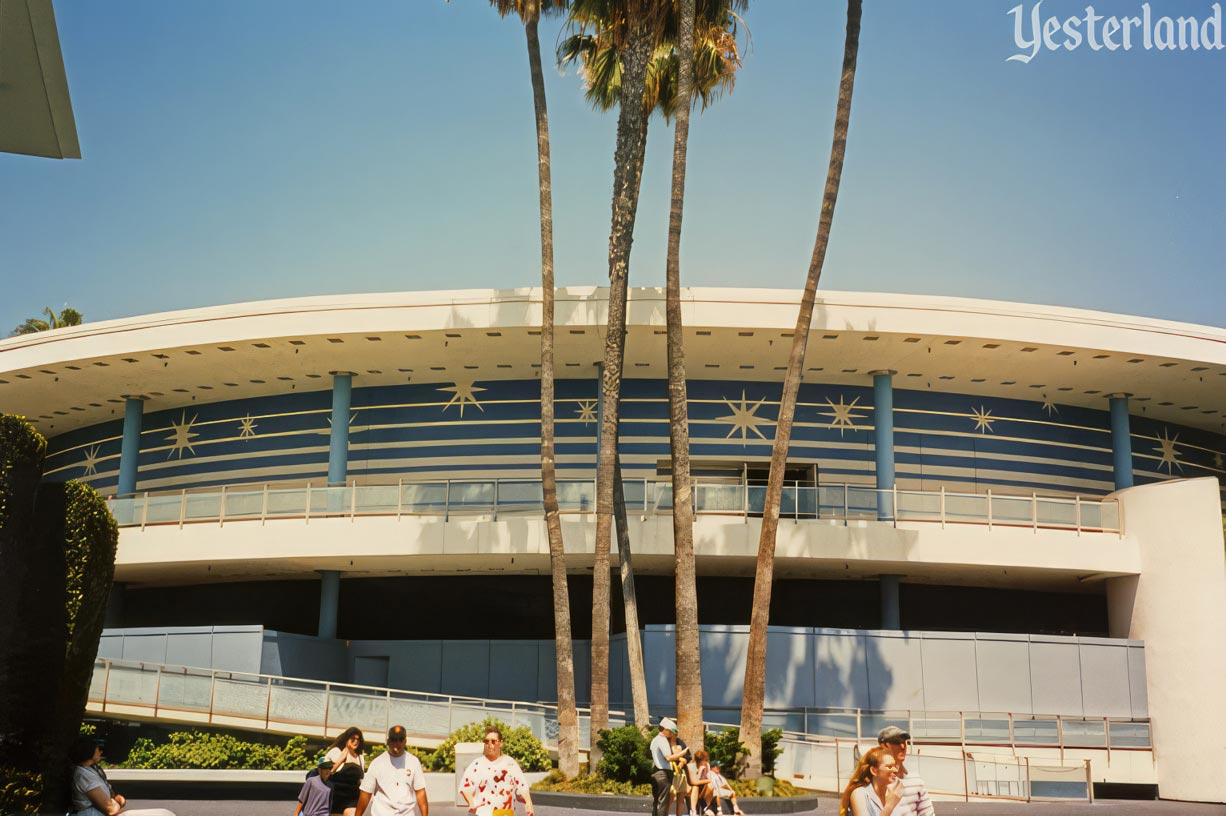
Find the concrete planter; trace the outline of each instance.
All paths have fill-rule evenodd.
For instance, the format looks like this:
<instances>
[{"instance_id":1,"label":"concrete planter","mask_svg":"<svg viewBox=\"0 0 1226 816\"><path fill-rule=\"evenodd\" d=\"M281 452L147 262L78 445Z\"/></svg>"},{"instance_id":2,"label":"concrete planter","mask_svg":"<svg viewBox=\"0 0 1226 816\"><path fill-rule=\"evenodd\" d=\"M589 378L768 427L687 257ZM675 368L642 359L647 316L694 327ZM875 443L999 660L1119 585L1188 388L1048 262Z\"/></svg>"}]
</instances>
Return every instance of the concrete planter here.
<instances>
[{"instance_id":1,"label":"concrete planter","mask_svg":"<svg viewBox=\"0 0 1226 816\"><path fill-rule=\"evenodd\" d=\"M592 811L618 813L650 813L652 802L649 796L630 796L543 791L533 791L532 795L538 816L565 816L574 811ZM765 797L757 798L741 797L738 801L747 816L757 816L761 814L791 814L808 813L816 810L821 800L831 798L813 794L794 797Z\"/></svg>"}]
</instances>

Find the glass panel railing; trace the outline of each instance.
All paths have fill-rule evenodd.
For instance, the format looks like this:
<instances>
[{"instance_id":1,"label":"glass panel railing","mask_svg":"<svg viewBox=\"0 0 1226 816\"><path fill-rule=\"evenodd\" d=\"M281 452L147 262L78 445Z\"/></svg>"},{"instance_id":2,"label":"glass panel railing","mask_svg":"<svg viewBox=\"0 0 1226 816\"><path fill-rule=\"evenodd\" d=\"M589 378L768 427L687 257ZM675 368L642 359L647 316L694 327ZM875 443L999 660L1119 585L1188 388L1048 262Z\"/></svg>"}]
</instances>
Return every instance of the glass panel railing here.
<instances>
[{"instance_id":1,"label":"glass panel railing","mask_svg":"<svg viewBox=\"0 0 1226 816\"><path fill-rule=\"evenodd\" d=\"M108 502L108 508L120 526L140 525L145 498L142 496L117 499L113 499Z\"/></svg>"},{"instance_id":2,"label":"glass panel railing","mask_svg":"<svg viewBox=\"0 0 1226 816\"><path fill-rule=\"evenodd\" d=\"M945 517L948 522L969 522L980 523L986 521L988 509L986 495L958 493L946 493L945 501L946 507Z\"/></svg>"},{"instance_id":3,"label":"glass panel railing","mask_svg":"<svg viewBox=\"0 0 1226 816\"><path fill-rule=\"evenodd\" d=\"M212 711L216 714L249 719L264 720L268 710L268 685L255 676L245 677L236 675L228 678L218 677L214 680Z\"/></svg>"},{"instance_id":4,"label":"glass panel railing","mask_svg":"<svg viewBox=\"0 0 1226 816\"><path fill-rule=\"evenodd\" d=\"M1030 497L1004 496L993 495L990 502L991 518L994 523L1009 525L1022 525L1029 526L1033 524L1034 502Z\"/></svg>"},{"instance_id":5,"label":"glass panel railing","mask_svg":"<svg viewBox=\"0 0 1226 816\"><path fill-rule=\"evenodd\" d=\"M171 494L169 495L152 495L147 498L144 521L148 524L156 524L172 522L179 522L182 511L183 498L181 494Z\"/></svg>"},{"instance_id":6,"label":"glass panel railing","mask_svg":"<svg viewBox=\"0 0 1226 816\"><path fill-rule=\"evenodd\" d=\"M672 508L673 494L671 482L655 482L651 483L639 483L644 491L639 496L646 495L648 512L671 512ZM630 506L630 497L627 495L626 504Z\"/></svg>"},{"instance_id":7,"label":"glass panel railing","mask_svg":"<svg viewBox=\"0 0 1226 816\"><path fill-rule=\"evenodd\" d=\"M939 521L941 517L941 494L929 491L925 492L915 491L897 491L897 518L901 521Z\"/></svg>"},{"instance_id":8,"label":"glass panel railing","mask_svg":"<svg viewBox=\"0 0 1226 816\"><path fill-rule=\"evenodd\" d=\"M957 742L961 740L962 734L962 722L960 717L957 713L926 712L912 714L910 732L914 740L936 742ZM907 728L906 724L899 727Z\"/></svg>"},{"instance_id":9,"label":"glass panel railing","mask_svg":"<svg viewBox=\"0 0 1226 816\"><path fill-rule=\"evenodd\" d=\"M384 515L397 513L399 501L399 489L396 485L382 486L372 486L352 487L355 492L353 499L353 505L354 513L358 515Z\"/></svg>"},{"instance_id":10,"label":"glass panel railing","mask_svg":"<svg viewBox=\"0 0 1226 816\"><path fill-rule=\"evenodd\" d=\"M224 494L224 515L226 519L259 518L263 515L264 501L264 491L258 491L228 492ZM189 495L189 504L192 497Z\"/></svg>"},{"instance_id":11,"label":"glass panel railing","mask_svg":"<svg viewBox=\"0 0 1226 816\"><path fill-rule=\"evenodd\" d=\"M1014 742L1018 745L1045 746L1059 746L1059 722L1054 718L1027 718L1015 716L1013 726Z\"/></svg>"},{"instance_id":12,"label":"glass panel railing","mask_svg":"<svg viewBox=\"0 0 1226 816\"><path fill-rule=\"evenodd\" d=\"M325 722L327 694L323 687L275 684L270 687L270 696L268 710L268 719L281 723L309 725L321 725Z\"/></svg>"},{"instance_id":13,"label":"glass panel railing","mask_svg":"<svg viewBox=\"0 0 1226 816\"><path fill-rule=\"evenodd\" d=\"M1062 737L1064 747L1103 748L1107 747L1106 724L1104 720L1086 720L1062 719Z\"/></svg>"},{"instance_id":14,"label":"glass panel railing","mask_svg":"<svg viewBox=\"0 0 1226 816\"><path fill-rule=\"evenodd\" d=\"M499 481L498 488L498 513L503 514L524 514L539 515L543 510L543 497L541 481L518 480L514 481Z\"/></svg>"},{"instance_id":15,"label":"glass panel railing","mask_svg":"<svg viewBox=\"0 0 1226 816\"><path fill-rule=\"evenodd\" d=\"M221 513L223 493L188 493L182 498L183 516L184 521L209 520L219 519Z\"/></svg>"},{"instance_id":16,"label":"glass panel railing","mask_svg":"<svg viewBox=\"0 0 1226 816\"><path fill-rule=\"evenodd\" d=\"M1148 748L1152 747L1151 739L1150 724L1146 722L1110 722L1108 726L1109 748Z\"/></svg>"},{"instance_id":17,"label":"glass panel railing","mask_svg":"<svg viewBox=\"0 0 1226 816\"><path fill-rule=\"evenodd\" d=\"M872 488L860 487L849 487L846 492L847 499L846 518L877 520L879 513L879 506L888 513L889 503L881 503L879 493L889 494L891 491L878 491Z\"/></svg>"},{"instance_id":18,"label":"glass panel railing","mask_svg":"<svg viewBox=\"0 0 1226 816\"><path fill-rule=\"evenodd\" d=\"M447 508L449 513L461 514L474 513L488 513L493 512L495 504L496 487L493 481L484 482L454 482L450 483L447 501Z\"/></svg>"},{"instance_id":19,"label":"glass panel railing","mask_svg":"<svg viewBox=\"0 0 1226 816\"><path fill-rule=\"evenodd\" d=\"M164 671L160 679L158 691L158 706L163 709L170 709L183 711L208 712L212 701L212 677L206 673L174 673Z\"/></svg>"},{"instance_id":20,"label":"glass panel railing","mask_svg":"<svg viewBox=\"0 0 1226 816\"><path fill-rule=\"evenodd\" d=\"M739 513L743 511L744 495L742 486L733 484L724 485L716 484L696 484L694 488L695 508L698 513Z\"/></svg>"},{"instance_id":21,"label":"glass panel railing","mask_svg":"<svg viewBox=\"0 0 1226 816\"><path fill-rule=\"evenodd\" d=\"M1077 509L1073 500L1057 499L1040 497L1035 500L1037 521L1039 525L1067 527L1072 528L1076 526L1077 516Z\"/></svg>"},{"instance_id":22,"label":"glass panel railing","mask_svg":"<svg viewBox=\"0 0 1226 816\"><path fill-rule=\"evenodd\" d=\"M445 701L434 702L426 700L400 698L392 696L389 706L389 719L392 725L403 724L416 735L440 738L444 738L451 732L449 706Z\"/></svg>"},{"instance_id":23,"label":"glass panel railing","mask_svg":"<svg viewBox=\"0 0 1226 816\"><path fill-rule=\"evenodd\" d=\"M158 673L156 668L140 666L124 666L112 665L107 687L107 701L111 704L126 704L152 706L156 703L158 683Z\"/></svg>"},{"instance_id":24,"label":"glass panel railing","mask_svg":"<svg viewBox=\"0 0 1226 816\"><path fill-rule=\"evenodd\" d=\"M570 480L557 482L559 506L560 510L566 512L593 512L595 505L595 486L593 480Z\"/></svg>"},{"instance_id":25,"label":"glass panel railing","mask_svg":"<svg viewBox=\"0 0 1226 816\"><path fill-rule=\"evenodd\" d=\"M1117 530L1116 518L1118 505L1114 502L1081 501L1080 506L1080 525L1082 529L1112 531Z\"/></svg>"},{"instance_id":26,"label":"glass panel railing","mask_svg":"<svg viewBox=\"0 0 1226 816\"><path fill-rule=\"evenodd\" d=\"M999 744L1006 745L1010 744L1010 722L1007 714L992 715L988 714L982 714L978 717L966 717L964 724L965 741L969 744Z\"/></svg>"},{"instance_id":27,"label":"glass panel railing","mask_svg":"<svg viewBox=\"0 0 1226 816\"><path fill-rule=\"evenodd\" d=\"M286 516L297 517L305 515L307 505L308 493L307 489L280 489L276 490L269 490L268 495L267 516Z\"/></svg>"},{"instance_id":28,"label":"glass panel railing","mask_svg":"<svg viewBox=\"0 0 1226 816\"><path fill-rule=\"evenodd\" d=\"M842 519L846 517L847 501L846 491L844 487L840 486L819 486L818 490L819 510L821 517L826 518Z\"/></svg>"},{"instance_id":29,"label":"glass panel railing","mask_svg":"<svg viewBox=\"0 0 1226 816\"><path fill-rule=\"evenodd\" d=\"M1119 505L1117 501L1111 501L1101 503L1101 518L1102 528L1109 531L1120 531L1119 510Z\"/></svg>"},{"instance_id":30,"label":"glass panel railing","mask_svg":"<svg viewBox=\"0 0 1226 816\"><path fill-rule=\"evenodd\" d=\"M446 511L447 501L447 485L443 482L433 482L429 483L407 483L400 486L401 496L400 511L405 514L436 514L441 515Z\"/></svg>"},{"instance_id":31,"label":"glass panel railing","mask_svg":"<svg viewBox=\"0 0 1226 816\"><path fill-rule=\"evenodd\" d=\"M865 739L874 738L882 729L892 725L910 731L910 718L906 712L892 711L894 712L862 712L860 720L860 737Z\"/></svg>"}]
</instances>

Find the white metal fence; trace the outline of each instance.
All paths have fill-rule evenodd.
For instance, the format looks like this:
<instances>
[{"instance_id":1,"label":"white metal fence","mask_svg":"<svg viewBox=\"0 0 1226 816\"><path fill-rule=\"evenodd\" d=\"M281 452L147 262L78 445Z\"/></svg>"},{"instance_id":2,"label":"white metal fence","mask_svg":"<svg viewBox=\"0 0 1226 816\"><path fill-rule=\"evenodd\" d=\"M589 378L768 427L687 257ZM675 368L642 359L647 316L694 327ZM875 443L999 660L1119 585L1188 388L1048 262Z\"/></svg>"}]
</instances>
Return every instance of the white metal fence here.
<instances>
[{"instance_id":1,"label":"white metal fence","mask_svg":"<svg viewBox=\"0 0 1226 816\"><path fill-rule=\"evenodd\" d=\"M535 515L543 513L540 480L495 479L489 480L399 481L395 483L335 486L267 484L145 493L110 500L110 509L121 526L137 526L293 518L381 516L484 517ZM944 491L885 490L842 484L816 486L795 483L784 486L780 516L797 520L827 519L837 521L918 522L1074 530L1080 532L1121 532L1119 508L1115 500L995 493L964 493ZM765 499L766 485L697 482L693 486L694 511L700 515L761 516ZM672 483L649 480L626 480L625 495L628 511L645 515L672 513ZM595 508L595 483L590 480L558 480L560 512L587 513Z\"/></svg>"}]
</instances>

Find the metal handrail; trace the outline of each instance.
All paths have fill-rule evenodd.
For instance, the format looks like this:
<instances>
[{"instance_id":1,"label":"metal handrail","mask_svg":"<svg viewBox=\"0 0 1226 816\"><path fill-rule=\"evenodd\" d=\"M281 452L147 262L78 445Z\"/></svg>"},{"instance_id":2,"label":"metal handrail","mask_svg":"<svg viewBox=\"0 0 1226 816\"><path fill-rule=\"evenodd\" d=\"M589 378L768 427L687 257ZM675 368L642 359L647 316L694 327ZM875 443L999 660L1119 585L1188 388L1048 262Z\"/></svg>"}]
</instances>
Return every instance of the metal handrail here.
<instances>
[{"instance_id":1,"label":"metal handrail","mask_svg":"<svg viewBox=\"0 0 1226 816\"><path fill-rule=\"evenodd\" d=\"M497 518L501 515L542 513L539 479L458 479L413 481L401 478L391 483L335 486L288 486L283 482L205 490L149 491L133 496L109 498L109 507L121 526L143 528L161 524L218 523L288 519L428 516L448 520L453 516ZM1005 527L1122 534L1121 512L1117 501L1036 494L960 493L938 490L879 489L842 483L815 485L794 482L784 488L782 512L796 522L814 520L897 525L926 523L986 525L989 530ZM695 514L750 518L760 516L766 488L754 484L695 480L692 493ZM671 483L649 479L626 481L627 495L637 502L641 490L642 515L671 515ZM558 480L559 489L567 494L559 511L568 514L590 514L596 505L593 480Z\"/></svg>"},{"instance_id":2,"label":"metal handrail","mask_svg":"<svg viewBox=\"0 0 1226 816\"><path fill-rule=\"evenodd\" d=\"M105 714L109 708L141 706L151 709L155 716L160 709L177 709L173 703L162 700L162 678L169 676L192 676L209 678L208 702L190 710L206 715L210 723L218 716L233 717L233 712L217 712L216 688L219 681L267 688L261 709L245 719L263 722L265 728L276 719L271 714L271 688L281 688L298 692L313 690L325 694L323 720L305 724L329 727L330 697L340 695L381 701L392 700L419 702L447 707L449 723L453 707L517 713L556 719L557 704L465 696L207 668L200 668L97 657L89 701ZM960 733L965 733L965 721L1009 718L1009 742L971 742L968 746L997 744L1018 748L1079 748L1148 749L1148 745L1111 745L1111 723L1148 726L1148 720L1004 713L960 712L880 711L855 708L803 709L765 709L765 727L785 716L804 712L803 727L809 728L808 715L843 716L856 723L856 736L784 730L783 739L794 742L843 740L849 742L875 741L877 725L883 722L904 725L920 744L957 746L965 752L968 743L927 737L916 725L916 720L958 719ZM1104 746L1070 745L1063 738L1062 722L1103 722ZM1057 742L1049 743L1013 739L1013 718L1057 723ZM151 702L144 693L134 699L127 688L116 688L115 677L122 672L154 672L158 679ZM724 722L711 716L704 724L716 728L736 726L738 722ZM625 711L610 710L610 720L626 722ZM864 728L866 719L876 721L872 728ZM580 717L590 713L589 709L579 708Z\"/></svg>"}]
</instances>

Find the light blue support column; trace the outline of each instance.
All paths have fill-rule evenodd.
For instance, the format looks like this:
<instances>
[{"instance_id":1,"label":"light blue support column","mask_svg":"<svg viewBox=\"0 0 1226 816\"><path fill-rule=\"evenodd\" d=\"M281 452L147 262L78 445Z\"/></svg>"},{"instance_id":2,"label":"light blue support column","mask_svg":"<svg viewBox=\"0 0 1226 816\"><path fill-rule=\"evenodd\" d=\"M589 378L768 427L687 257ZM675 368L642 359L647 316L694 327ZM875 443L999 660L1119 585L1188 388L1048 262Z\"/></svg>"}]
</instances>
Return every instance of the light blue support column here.
<instances>
[{"instance_id":1,"label":"light blue support column","mask_svg":"<svg viewBox=\"0 0 1226 816\"><path fill-rule=\"evenodd\" d=\"M1119 490L1134 486L1128 400L1130 393L1109 394L1115 490Z\"/></svg>"},{"instance_id":2,"label":"light blue support column","mask_svg":"<svg viewBox=\"0 0 1226 816\"><path fill-rule=\"evenodd\" d=\"M117 489L117 495L122 496L134 494L136 490L143 416L143 403L145 398L141 396L125 396L125 415L121 447L120 466Z\"/></svg>"},{"instance_id":3,"label":"light blue support column","mask_svg":"<svg viewBox=\"0 0 1226 816\"><path fill-rule=\"evenodd\" d=\"M892 377L896 372L892 370L879 370L871 372L874 379L874 444L876 487L878 491L893 490L895 485L895 464ZM886 497L879 492L878 497L878 519L894 519L893 496Z\"/></svg>"},{"instance_id":4,"label":"light blue support column","mask_svg":"<svg viewBox=\"0 0 1226 816\"><path fill-rule=\"evenodd\" d=\"M884 574L880 576L881 610L881 628L885 630L901 630L900 615L900 602L899 597L900 575Z\"/></svg>"},{"instance_id":5,"label":"light blue support column","mask_svg":"<svg viewBox=\"0 0 1226 816\"><path fill-rule=\"evenodd\" d=\"M342 486L346 483L348 456L350 410L353 372L330 371L333 377L332 406L329 456L328 465L328 486Z\"/></svg>"},{"instance_id":6,"label":"light blue support column","mask_svg":"<svg viewBox=\"0 0 1226 816\"><path fill-rule=\"evenodd\" d=\"M331 570L320 571L321 581L320 606L318 632L319 638L335 639L337 632L337 623L339 603L339 571Z\"/></svg>"}]
</instances>

